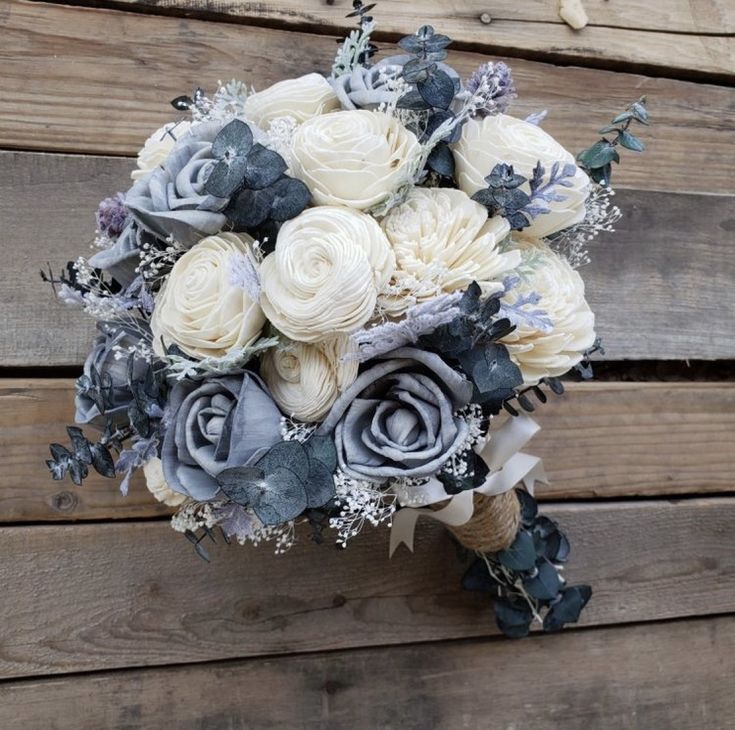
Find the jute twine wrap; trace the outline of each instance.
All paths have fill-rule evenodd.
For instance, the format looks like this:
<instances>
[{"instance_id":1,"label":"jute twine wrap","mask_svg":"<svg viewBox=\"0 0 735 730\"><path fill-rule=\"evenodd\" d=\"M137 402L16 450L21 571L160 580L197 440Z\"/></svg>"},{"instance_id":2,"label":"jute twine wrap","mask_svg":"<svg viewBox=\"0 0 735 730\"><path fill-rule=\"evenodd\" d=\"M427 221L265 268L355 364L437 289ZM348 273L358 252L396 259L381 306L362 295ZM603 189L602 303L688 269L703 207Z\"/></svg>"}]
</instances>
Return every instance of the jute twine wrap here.
<instances>
[{"instance_id":1,"label":"jute twine wrap","mask_svg":"<svg viewBox=\"0 0 735 730\"><path fill-rule=\"evenodd\" d=\"M510 546L514 540L520 527L521 517L520 503L515 494L515 490L511 490L502 494L495 496L474 495L474 513L470 520L463 525L449 528L462 545L470 550L482 552L497 552Z\"/></svg>"}]
</instances>

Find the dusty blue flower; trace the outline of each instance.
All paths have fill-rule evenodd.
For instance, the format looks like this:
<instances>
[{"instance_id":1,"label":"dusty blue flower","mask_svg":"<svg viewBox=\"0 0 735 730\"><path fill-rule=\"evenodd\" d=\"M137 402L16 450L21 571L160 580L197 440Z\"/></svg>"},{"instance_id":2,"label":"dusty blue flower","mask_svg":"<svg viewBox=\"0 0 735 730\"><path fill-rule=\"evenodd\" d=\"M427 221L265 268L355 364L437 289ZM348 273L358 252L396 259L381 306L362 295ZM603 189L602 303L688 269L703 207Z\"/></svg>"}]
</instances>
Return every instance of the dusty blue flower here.
<instances>
[{"instance_id":1,"label":"dusty blue flower","mask_svg":"<svg viewBox=\"0 0 735 730\"><path fill-rule=\"evenodd\" d=\"M281 440L280 427L281 415L262 380L250 371L242 374L197 381L184 380L176 384L171 391L169 399L170 412L161 454L164 475L167 483L172 489L201 501L212 499L221 488L216 478L223 470L254 464L276 443Z\"/></svg>"},{"instance_id":2,"label":"dusty blue flower","mask_svg":"<svg viewBox=\"0 0 735 730\"><path fill-rule=\"evenodd\" d=\"M427 477L436 473L466 442L469 426L455 413L470 402L473 390L472 385L465 377L445 363L438 354L407 347L393 351L360 375L336 402L317 433L324 436L333 432L340 468L354 478L381 482L394 477Z\"/></svg>"},{"instance_id":3,"label":"dusty blue flower","mask_svg":"<svg viewBox=\"0 0 735 730\"><path fill-rule=\"evenodd\" d=\"M123 353L130 347L138 343L141 338L141 333L132 327L121 323L100 322L97 326L100 333L84 364L83 374L77 382L76 408L75 421L79 424L91 424L102 428L109 417L116 425L126 425L128 421L128 407L133 401L133 396L128 386L128 357ZM149 364L140 359L136 359L133 366L133 377L143 377Z\"/></svg>"},{"instance_id":4,"label":"dusty blue flower","mask_svg":"<svg viewBox=\"0 0 735 730\"><path fill-rule=\"evenodd\" d=\"M134 220L130 219L111 247L98 251L89 259L89 263L92 267L101 269L108 272L122 287L126 287L133 282L137 275L136 270L140 263L140 251L146 239L153 240L150 234L140 228Z\"/></svg>"},{"instance_id":5,"label":"dusty blue flower","mask_svg":"<svg viewBox=\"0 0 735 730\"><path fill-rule=\"evenodd\" d=\"M125 202L138 224L163 240L171 236L186 247L190 247L203 237L217 233L225 226L226 219L222 211L230 200L213 196L206 192L205 185L211 171L217 161L212 152L212 143L223 126L221 122L204 122L191 128L190 132L179 139L162 165L136 182L126 195Z\"/></svg>"}]
</instances>

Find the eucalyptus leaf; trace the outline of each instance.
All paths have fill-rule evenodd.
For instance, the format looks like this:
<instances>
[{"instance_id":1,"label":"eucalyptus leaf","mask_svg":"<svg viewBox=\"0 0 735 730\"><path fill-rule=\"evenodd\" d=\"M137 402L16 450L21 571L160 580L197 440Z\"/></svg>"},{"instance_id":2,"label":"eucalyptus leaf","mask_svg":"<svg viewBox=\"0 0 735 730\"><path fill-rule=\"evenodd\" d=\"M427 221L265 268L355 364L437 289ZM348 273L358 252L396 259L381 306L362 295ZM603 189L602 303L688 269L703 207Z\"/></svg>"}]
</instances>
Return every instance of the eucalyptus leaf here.
<instances>
[{"instance_id":1,"label":"eucalyptus leaf","mask_svg":"<svg viewBox=\"0 0 735 730\"><path fill-rule=\"evenodd\" d=\"M273 220L281 222L294 218L302 212L309 204L311 200L311 194L308 188L302 181L287 177L283 177L268 189L273 193L270 215Z\"/></svg>"},{"instance_id":2,"label":"eucalyptus leaf","mask_svg":"<svg viewBox=\"0 0 735 730\"><path fill-rule=\"evenodd\" d=\"M530 607L524 604L516 604L507 599L495 599L494 606L495 616L498 627L504 635L510 638L522 638L528 635L530 631L530 627L533 617Z\"/></svg>"},{"instance_id":3,"label":"eucalyptus leaf","mask_svg":"<svg viewBox=\"0 0 735 730\"><path fill-rule=\"evenodd\" d=\"M427 79L417 82L416 88L420 95L430 106L442 109L448 109L454 98L455 92L454 82L450 76L439 67L432 71Z\"/></svg>"},{"instance_id":4,"label":"eucalyptus leaf","mask_svg":"<svg viewBox=\"0 0 735 730\"><path fill-rule=\"evenodd\" d=\"M526 530L520 530L513 543L506 549L497 554L498 561L508 569L516 571L526 571L530 570L535 566L536 560L536 553L532 534Z\"/></svg>"},{"instance_id":5,"label":"eucalyptus leaf","mask_svg":"<svg viewBox=\"0 0 735 730\"><path fill-rule=\"evenodd\" d=\"M287 169L287 164L278 153L259 144L255 144L247 157L244 178L247 187L253 189L262 189L270 186L278 180Z\"/></svg>"},{"instance_id":6,"label":"eucalyptus leaf","mask_svg":"<svg viewBox=\"0 0 735 730\"><path fill-rule=\"evenodd\" d=\"M544 560L537 567L537 574L533 577L528 577L523 580L523 584L524 588L529 595L534 598L541 601L549 601L556 597L563 583L556 568L550 563Z\"/></svg>"},{"instance_id":7,"label":"eucalyptus leaf","mask_svg":"<svg viewBox=\"0 0 735 730\"><path fill-rule=\"evenodd\" d=\"M582 611L589 601L592 594L591 588L585 585L566 587L561 593L561 599L551 607L544 618L543 628L546 632L560 631L566 623L574 623L578 621Z\"/></svg>"},{"instance_id":8,"label":"eucalyptus leaf","mask_svg":"<svg viewBox=\"0 0 735 730\"><path fill-rule=\"evenodd\" d=\"M645 150L645 145L641 140L626 130L621 130L618 134L618 142L624 147L633 151L641 152Z\"/></svg>"},{"instance_id":9,"label":"eucalyptus leaf","mask_svg":"<svg viewBox=\"0 0 735 730\"><path fill-rule=\"evenodd\" d=\"M273 186L260 190L253 190L247 189L243 190L232 200L224 212L226 216L233 226L235 231L244 231L261 225L268 219L276 197L274 187Z\"/></svg>"},{"instance_id":10,"label":"eucalyptus leaf","mask_svg":"<svg viewBox=\"0 0 735 730\"><path fill-rule=\"evenodd\" d=\"M462 579L462 585L465 590L476 592L494 592L498 585L494 578L490 575L487 564L482 558L477 558L470 566L465 573Z\"/></svg>"},{"instance_id":11,"label":"eucalyptus leaf","mask_svg":"<svg viewBox=\"0 0 735 730\"><path fill-rule=\"evenodd\" d=\"M455 174L455 160L450 148L445 142L440 142L432 150L427 159L427 165L431 170L444 177L453 178Z\"/></svg>"}]
</instances>

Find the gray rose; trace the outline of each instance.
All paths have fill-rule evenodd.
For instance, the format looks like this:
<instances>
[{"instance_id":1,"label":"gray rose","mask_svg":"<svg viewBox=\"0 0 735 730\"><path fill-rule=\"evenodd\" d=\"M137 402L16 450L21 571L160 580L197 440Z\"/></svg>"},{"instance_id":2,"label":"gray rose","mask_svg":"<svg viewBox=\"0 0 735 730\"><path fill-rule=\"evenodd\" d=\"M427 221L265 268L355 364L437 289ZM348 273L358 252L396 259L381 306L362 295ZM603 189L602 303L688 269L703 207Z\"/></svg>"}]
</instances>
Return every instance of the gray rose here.
<instances>
[{"instance_id":1,"label":"gray rose","mask_svg":"<svg viewBox=\"0 0 735 730\"><path fill-rule=\"evenodd\" d=\"M396 55L384 59L370 68L358 66L352 72L329 80L343 108L347 110L362 109L376 109L380 104L390 102L395 92L390 90L387 83L399 77L405 64L414 57L407 55ZM436 64L454 80L456 90L459 91L461 83L457 72L446 64Z\"/></svg>"},{"instance_id":2,"label":"gray rose","mask_svg":"<svg viewBox=\"0 0 735 730\"><path fill-rule=\"evenodd\" d=\"M140 229L137 223L131 220L126 225L114 243L110 248L101 250L94 254L89 260L90 266L108 271L122 287L127 287L137 276L136 269L140 263L140 251L147 238L151 243L156 239L145 230Z\"/></svg>"},{"instance_id":3,"label":"gray rose","mask_svg":"<svg viewBox=\"0 0 735 730\"><path fill-rule=\"evenodd\" d=\"M109 418L117 425L124 425L128 423L127 409L134 399L128 387L128 356L116 358L116 354L120 349L125 350L141 340L141 332L120 323L99 322L97 327L100 332L85 362L82 376L77 382L76 408L75 421L79 424L89 424L103 428ZM142 378L145 374L147 365L142 359L135 359L133 367L133 378ZM101 384L101 388L96 388L95 383Z\"/></svg>"},{"instance_id":4,"label":"gray rose","mask_svg":"<svg viewBox=\"0 0 735 730\"><path fill-rule=\"evenodd\" d=\"M467 440L468 427L465 421L455 416L455 412L469 403L473 390L471 382L449 366L436 354L412 348L401 348L394 351L360 375L335 403L319 430L321 436L333 432L340 466L345 473L355 478L377 481L398 477L427 477L436 473Z\"/></svg>"},{"instance_id":5,"label":"gray rose","mask_svg":"<svg viewBox=\"0 0 735 730\"><path fill-rule=\"evenodd\" d=\"M213 166L217 162L212 155L212 142L224 124L220 122L205 122L192 127L189 133L179 139L162 165L136 182L126 195L125 203L139 224L161 239L171 236L185 246L190 247L203 237L217 233L225 226L226 218L221 211L228 205L228 199L212 196L205 191L204 186Z\"/></svg>"},{"instance_id":6,"label":"gray rose","mask_svg":"<svg viewBox=\"0 0 735 730\"><path fill-rule=\"evenodd\" d=\"M161 458L165 480L172 489L200 501L212 499L220 489L216 476L225 469L253 464L281 439L280 430L281 415L262 380L254 373L246 372L242 374L209 379L202 381L181 381L174 386L169 396L170 414L163 442Z\"/></svg>"}]
</instances>

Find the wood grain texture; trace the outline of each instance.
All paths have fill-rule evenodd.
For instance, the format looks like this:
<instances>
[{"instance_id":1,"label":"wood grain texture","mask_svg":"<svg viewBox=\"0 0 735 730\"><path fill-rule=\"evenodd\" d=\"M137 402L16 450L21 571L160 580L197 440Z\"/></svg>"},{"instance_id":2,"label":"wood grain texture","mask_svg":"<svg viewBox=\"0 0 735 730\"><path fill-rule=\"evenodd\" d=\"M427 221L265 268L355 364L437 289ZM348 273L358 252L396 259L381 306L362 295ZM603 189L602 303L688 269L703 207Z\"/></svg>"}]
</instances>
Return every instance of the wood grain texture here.
<instances>
[{"instance_id":1,"label":"wood grain texture","mask_svg":"<svg viewBox=\"0 0 735 730\"><path fill-rule=\"evenodd\" d=\"M345 551L328 546L316 547L303 538L286 556L274 556L269 548L213 547L211 565L199 560L183 537L174 533L164 521L0 528L0 584L12 599L0 602L0 678L188 662L229 658L489 635L495 632L485 596L462 592L457 584L463 570L447 533L437 523L419 523L415 555L403 549L388 561L388 529L364 531ZM566 574L570 583L590 582L596 591L582 619L585 625L637 622L735 611L735 542L731 538L735 499L722 498L673 502L622 502L599 505L547 506L546 512L560 521L574 546Z\"/></svg>"},{"instance_id":2,"label":"wood grain texture","mask_svg":"<svg viewBox=\"0 0 735 730\"><path fill-rule=\"evenodd\" d=\"M522 645L504 640L439 643L161 669L133 670L78 677L16 682L0 686L0 723L5 730L49 729L58 730L96 730L100 728L201 730L268 729L368 730L398 728L402 730L453 730L457 728L603 730L700 729L725 730L735 710L731 681L735 670L735 617L722 617L709 621L689 620L653 625L611 628L529 638Z\"/></svg>"},{"instance_id":3,"label":"wood grain texture","mask_svg":"<svg viewBox=\"0 0 735 730\"><path fill-rule=\"evenodd\" d=\"M537 486L540 499L673 495L735 491L735 383L569 383L565 396L553 398L533 416L543 428L526 449L543 458L551 484ZM0 523L152 517L168 512L147 493L142 477L134 480L128 498L121 497L116 482L93 474L81 487L52 481L44 467L49 442L66 440L64 428L73 419L73 383L68 380L7 380L0 383L0 448L4 467L0 472Z\"/></svg>"},{"instance_id":4,"label":"wood grain texture","mask_svg":"<svg viewBox=\"0 0 735 730\"><path fill-rule=\"evenodd\" d=\"M472 0L448 2L437 0L421 3L419 11L412 0L389 0L380 4L375 12L379 32L400 36L413 32L419 24L429 23L461 44L495 51L502 49L540 54L552 58L573 60L582 64L610 62L643 65L664 73L715 74L724 78L732 77L735 66L735 7L726 0L700 0L694 3L676 0L654 7L640 0L625 0L611 3L604 0L586 0L585 5L590 24L581 31L574 31L561 20L557 12L558 4L539 0L528 2ZM355 26L353 20L343 17L352 10L351 0L273 0L256 3L232 0L112 0L114 5L232 20L327 32L342 32Z\"/></svg>"},{"instance_id":5,"label":"wood grain texture","mask_svg":"<svg viewBox=\"0 0 735 730\"><path fill-rule=\"evenodd\" d=\"M0 110L0 146L108 154L135 154L149 134L158 126L176 116L168 101L198 85L211 89L218 79L238 77L261 88L272 82L295 75L295 69L328 71L336 48L332 37L196 20L91 9L16 0L3 0L0 24L3 42L0 52L0 89L4 100ZM634 98L647 93L654 124L642 134L649 148L645 155L628 154L614 178L619 185L670 191L735 193L729 161L735 156L735 89L591 69L560 67L518 59L512 62L519 98L512 111L519 117L546 108L551 112L543 126L574 152L593 142L597 129ZM470 74L487 57L472 53L452 53L450 60L462 74Z\"/></svg>"},{"instance_id":6,"label":"wood grain texture","mask_svg":"<svg viewBox=\"0 0 735 730\"><path fill-rule=\"evenodd\" d=\"M615 234L606 234L591 245L593 263L582 270L589 300L597 316L597 329L606 344L608 359L710 359L735 357L735 336L731 325L735 317L735 297L723 296L735 278L735 257L731 243L735 224L735 197L620 190L614 200L626 213ZM100 198L128 188L131 163L127 159L28 153L0 152L0 245L14 252L0 272L0 312L5 323L0 333L0 366L77 365L83 362L94 335L91 320L55 301L49 286L41 281L36 272L49 262L56 271L67 261L89 253L94 234L94 213Z\"/></svg>"}]
</instances>

